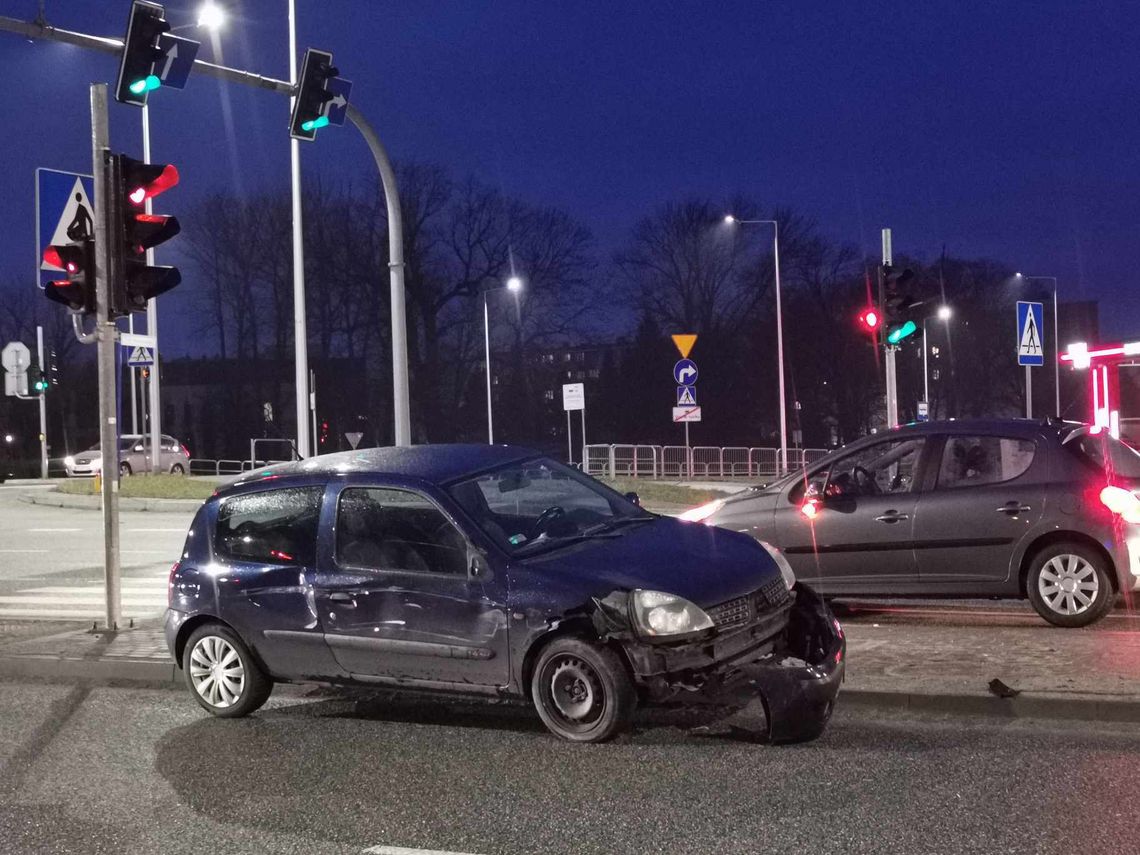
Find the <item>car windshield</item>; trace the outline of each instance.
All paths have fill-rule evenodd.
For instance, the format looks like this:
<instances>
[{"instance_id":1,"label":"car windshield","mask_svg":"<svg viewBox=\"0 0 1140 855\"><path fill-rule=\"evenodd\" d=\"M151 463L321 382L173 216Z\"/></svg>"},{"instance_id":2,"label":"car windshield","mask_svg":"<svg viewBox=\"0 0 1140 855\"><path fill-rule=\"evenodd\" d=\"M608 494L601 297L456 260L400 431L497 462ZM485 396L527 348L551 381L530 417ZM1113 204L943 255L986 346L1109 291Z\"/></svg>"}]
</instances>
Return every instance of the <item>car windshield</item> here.
<instances>
[{"instance_id":1,"label":"car windshield","mask_svg":"<svg viewBox=\"0 0 1140 855\"><path fill-rule=\"evenodd\" d=\"M623 496L594 480L551 459L540 459L510 464L456 484L448 490L454 498L489 536L510 553L527 554L589 538L616 537L635 524L655 517Z\"/></svg>"},{"instance_id":2,"label":"car windshield","mask_svg":"<svg viewBox=\"0 0 1140 855\"><path fill-rule=\"evenodd\" d=\"M1076 431L1064 441L1064 447L1109 476L1117 476L1122 478L1140 480L1140 453L1123 442L1113 437L1106 431L1086 427Z\"/></svg>"}]
</instances>

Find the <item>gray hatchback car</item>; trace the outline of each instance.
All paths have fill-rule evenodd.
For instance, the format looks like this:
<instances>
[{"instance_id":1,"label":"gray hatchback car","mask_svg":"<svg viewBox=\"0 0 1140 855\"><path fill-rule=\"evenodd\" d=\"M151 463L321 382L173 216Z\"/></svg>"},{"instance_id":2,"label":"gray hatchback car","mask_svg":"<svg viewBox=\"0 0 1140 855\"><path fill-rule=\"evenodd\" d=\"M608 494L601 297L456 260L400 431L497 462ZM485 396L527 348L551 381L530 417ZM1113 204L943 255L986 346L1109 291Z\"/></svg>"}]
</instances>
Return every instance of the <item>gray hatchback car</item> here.
<instances>
[{"instance_id":1,"label":"gray hatchback car","mask_svg":"<svg viewBox=\"0 0 1140 855\"><path fill-rule=\"evenodd\" d=\"M1110 610L1119 594L1130 599L1140 584L1140 453L1096 427L1055 420L976 420L911 425L861 439L774 484L693 509L683 518L746 532L783 550L796 575L824 595L1002 597L1027 598L1042 617L1057 626L1078 627L1094 623Z\"/></svg>"}]
</instances>

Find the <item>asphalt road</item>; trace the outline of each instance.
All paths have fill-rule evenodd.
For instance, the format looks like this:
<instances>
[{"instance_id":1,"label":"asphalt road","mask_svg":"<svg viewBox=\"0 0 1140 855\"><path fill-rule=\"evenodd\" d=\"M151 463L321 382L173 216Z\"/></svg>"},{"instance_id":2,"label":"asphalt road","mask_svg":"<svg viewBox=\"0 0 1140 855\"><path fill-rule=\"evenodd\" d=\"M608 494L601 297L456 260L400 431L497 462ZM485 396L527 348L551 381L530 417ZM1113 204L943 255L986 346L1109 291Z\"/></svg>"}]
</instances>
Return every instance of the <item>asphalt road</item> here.
<instances>
[{"instance_id":1,"label":"asphalt road","mask_svg":"<svg viewBox=\"0 0 1140 855\"><path fill-rule=\"evenodd\" d=\"M408 847L466 853L750 853L759 852L1138 853L1133 797L1140 787L1140 726L1099 726L956 718L919 718L842 709L822 739L802 746L771 747L726 739L693 736L673 727L650 728L603 746L576 746L554 741L525 708L433 701L304 697L299 689L279 690L265 711L242 721L208 719L183 691L0 684L0 852L253 852L360 853L374 847Z\"/></svg>"}]
</instances>

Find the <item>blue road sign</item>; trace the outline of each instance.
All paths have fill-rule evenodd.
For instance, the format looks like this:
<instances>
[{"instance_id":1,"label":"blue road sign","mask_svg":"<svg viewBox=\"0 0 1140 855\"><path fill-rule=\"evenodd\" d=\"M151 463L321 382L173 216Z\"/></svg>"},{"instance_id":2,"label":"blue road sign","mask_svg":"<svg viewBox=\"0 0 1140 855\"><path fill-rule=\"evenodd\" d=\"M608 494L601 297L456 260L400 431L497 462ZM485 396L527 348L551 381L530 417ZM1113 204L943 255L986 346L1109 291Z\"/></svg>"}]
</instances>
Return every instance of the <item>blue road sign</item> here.
<instances>
[{"instance_id":1,"label":"blue road sign","mask_svg":"<svg viewBox=\"0 0 1140 855\"><path fill-rule=\"evenodd\" d=\"M141 367L152 366L154 363L153 351L149 348L142 346L122 346L122 352L128 355L127 364L132 367Z\"/></svg>"},{"instance_id":2,"label":"blue road sign","mask_svg":"<svg viewBox=\"0 0 1140 855\"><path fill-rule=\"evenodd\" d=\"M696 387L687 385L677 387L677 407L695 406L697 404L696 391Z\"/></svg>"},{"instance_id":3,"label":"blue road sign","mask_svg":"<svg viewBox=\"0 0 1140 855\"><path fill-rule=\"evenodd\" d=\"M154 71L161 81L163 86L179 89L184 89L201 42L164 32L159 38L159 49L164 52L164 56L155 62Z\"/></svg>"},{"instance_id":4,"label":"blue road sign","mask_svg":"<svg viewBox=\"0 0 1140 855\"><path fill-rule=\"evenodd\" d=\"M326 103L326 115L331 125L343 125L345 121L348 103L352 85L351 81L337 77L329 80L326 85L326 91L334 97Z\"/></svg>"},{"instance_id":5,"label":"blue road sign","mask_svg":"<svg viewBox=\"0 0 1140 855\"><path fill-rule=\"evenodd\" d=\"M94 236L93 180L92 176L41 168L36 169L36 259L37 281L42 290L48 282L61 278L62 269L43 262L43 250L49 245L66 245L71 241Z\"/></svg>"},{"instance_id":6,"label":"blue road sign","mask_svg":"<svg viewBox=\"0 0 1140 855\"><path fill-rule=\"evenodd\" d=\"M1043 321L1043 304L1038 302L1017 301L1017 342L1018 364L1025 366L1042 366L1044 362L1044 346L1042 337Z\"/></svg>"},{"instance_id":7,"label":"blue road sign","mask_svg":"<svg viewBox=\"0 0 1140 855\"><path fill-rule=\"evenodd\" d=\"M698 378L698 370L696 364L690 359L685 358L676 362L673 371L675 381L678 386L686 386L694 384Z\"/></svg>"}]
</instances>

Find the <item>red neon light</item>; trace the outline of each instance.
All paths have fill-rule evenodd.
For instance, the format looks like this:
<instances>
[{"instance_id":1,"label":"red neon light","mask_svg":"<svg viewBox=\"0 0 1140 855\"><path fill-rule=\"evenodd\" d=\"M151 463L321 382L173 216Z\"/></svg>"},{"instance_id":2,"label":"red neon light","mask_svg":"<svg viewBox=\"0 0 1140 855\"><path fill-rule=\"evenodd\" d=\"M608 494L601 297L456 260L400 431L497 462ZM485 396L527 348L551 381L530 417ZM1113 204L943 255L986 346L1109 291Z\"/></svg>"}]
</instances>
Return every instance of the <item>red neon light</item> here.
<instances>
[{"instance_id":1,"label":"red neon light","mask_svg":"<svg viewBox=\"0 0 1140 855\"><path fill-rule=\"evenodd\" d=\"M1125 346L1122 344L1102 347L1101 349L1095 350L1091 350L1081 354L1082 358L1087 358L1091 359L1100 357L1125 355ZM1061 361L1073 361L1073 356L1067 352L1060 355Z\"/></svg>"}]
</instances>

